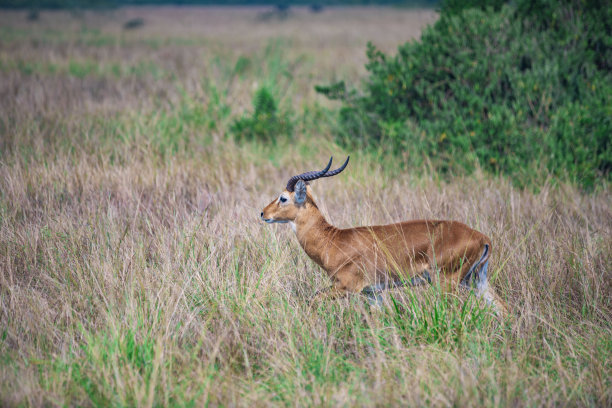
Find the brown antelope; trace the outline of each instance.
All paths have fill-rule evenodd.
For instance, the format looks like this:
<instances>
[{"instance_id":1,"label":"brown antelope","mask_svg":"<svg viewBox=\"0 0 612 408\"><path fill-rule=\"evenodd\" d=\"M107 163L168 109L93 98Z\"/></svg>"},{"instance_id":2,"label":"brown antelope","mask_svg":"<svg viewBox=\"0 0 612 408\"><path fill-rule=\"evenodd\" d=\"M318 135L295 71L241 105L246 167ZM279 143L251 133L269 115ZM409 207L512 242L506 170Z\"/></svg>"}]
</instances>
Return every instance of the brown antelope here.
<instances>
[{"instance_id":1,"label":"brown antelope","mask_svg":"<svg viewBox=\"0 0 612 408\"><path fill-rule=\"evenodd\" d=\"M416 220L386 225L339 229L327 222L315 203L309 182L321 178L337 175L347 167L349 157L340 168L330 171L332 158L324 170L307 172L290 178L284 191L261 211L261 219L268 223L289 223L294 231L300 244L310 258L325 270L333 283L331 287L318 293L315 299L334 298L352 292L363 292L371 300L380 301L378 293L384 289L408 285L412 286L435 282L446 291L451 291L460 286L475 288L478 295L483 297L504 315L507 309L504 303L487 283L487 272L491 243L487 236L457 221L434 220Z\"/></svg>"}]
</instances>

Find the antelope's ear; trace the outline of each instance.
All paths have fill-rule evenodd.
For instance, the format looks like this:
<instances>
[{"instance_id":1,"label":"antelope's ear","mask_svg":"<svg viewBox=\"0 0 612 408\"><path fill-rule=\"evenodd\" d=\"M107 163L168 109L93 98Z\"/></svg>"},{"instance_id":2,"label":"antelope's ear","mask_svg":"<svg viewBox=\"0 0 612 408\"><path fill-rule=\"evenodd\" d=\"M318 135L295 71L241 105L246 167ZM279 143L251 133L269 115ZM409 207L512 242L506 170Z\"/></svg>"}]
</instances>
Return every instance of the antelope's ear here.
<instances>
[{"instance_id":1,"label":"antelope's ear","mask_svg":"<svg viewBox=\"0 0 612 408\"><path fill-rule=\"evenodd\" d=\"M295 189L294 188L295 193L294 195L296 204L300 205L304 203L306 199L306 183L302 180L301 179L296 182Z\"/></svg>"}]
</instances>

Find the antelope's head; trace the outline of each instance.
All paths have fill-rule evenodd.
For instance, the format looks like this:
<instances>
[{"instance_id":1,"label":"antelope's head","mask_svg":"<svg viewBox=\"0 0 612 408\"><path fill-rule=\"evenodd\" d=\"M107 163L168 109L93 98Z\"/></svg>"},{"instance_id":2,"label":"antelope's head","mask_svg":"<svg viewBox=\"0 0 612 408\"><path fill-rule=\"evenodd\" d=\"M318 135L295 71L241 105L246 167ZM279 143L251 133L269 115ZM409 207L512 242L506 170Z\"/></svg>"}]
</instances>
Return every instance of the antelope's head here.
<instances>
[{"instance_id":1,"label":"antelope's head","mask_svg":"<svg viewBox=\"0 0 612 408\"><path fill-rule=\"evenodd\" d=\"M338 174L344 170L349 161L350 155L341 167L333 171L329 171L332 163L333 157L330 160L327 167L320 171L311 171L294 176L290 178L284 191L268 205L263 210L260 216L262 220L268 223L285 223L294 221L300 211L305 208L309 200L308 185L309 182L320 178L333 176Z\"/></svg>"}]
</instances>

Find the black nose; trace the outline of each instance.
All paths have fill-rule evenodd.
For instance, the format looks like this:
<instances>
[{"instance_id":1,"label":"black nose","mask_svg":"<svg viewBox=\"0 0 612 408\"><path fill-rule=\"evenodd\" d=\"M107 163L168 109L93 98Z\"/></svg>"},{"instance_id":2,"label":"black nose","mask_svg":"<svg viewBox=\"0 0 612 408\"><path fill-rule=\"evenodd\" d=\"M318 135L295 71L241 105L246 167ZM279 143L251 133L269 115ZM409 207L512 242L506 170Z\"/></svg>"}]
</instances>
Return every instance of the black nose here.
<instances>
[{"instance_id":1,"label":"black nose","mask_svg":"<svg viewBox=\"0 0 612 408\"><path fill-rule=\"evenodd\" d=\"M263 218L263 214L264 214L262 211L260 215L262 219Z\"/></svg>"}]
</instances>

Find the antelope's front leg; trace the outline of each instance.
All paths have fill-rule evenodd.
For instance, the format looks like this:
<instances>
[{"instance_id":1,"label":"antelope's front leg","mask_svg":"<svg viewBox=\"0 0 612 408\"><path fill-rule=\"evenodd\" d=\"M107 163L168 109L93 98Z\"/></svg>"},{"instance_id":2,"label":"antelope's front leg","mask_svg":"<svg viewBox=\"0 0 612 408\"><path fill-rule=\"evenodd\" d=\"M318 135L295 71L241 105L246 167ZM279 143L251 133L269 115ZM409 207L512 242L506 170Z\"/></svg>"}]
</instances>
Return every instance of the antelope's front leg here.
<instances>
[{"instance_id":1,"label":"antelope's front leg","mask_svg":"<svg viewBox=\"0 0 612 408\"><path fill-rule=\"evenodd\" d=\"M348 295L349 291L345 289L340 288L334 285L330 286L330 287L317 291L313 297L311 301L312 304L319 302L336 299Z\"/></svg>"},{"instance_id":2,"label":"antelope's front leg","mask_svg":"<svg viewBox=\"0 0 612 408\"><path fill-rule=\"evenodd\" d=\"M331 300L346 296L350 293L360 293L365 286L358 269L352 262L335 271L333 275L333 284L331 287L318 291L315 295L312 301L314 302L326 300Z\"/></svg>"}]
</instances>

